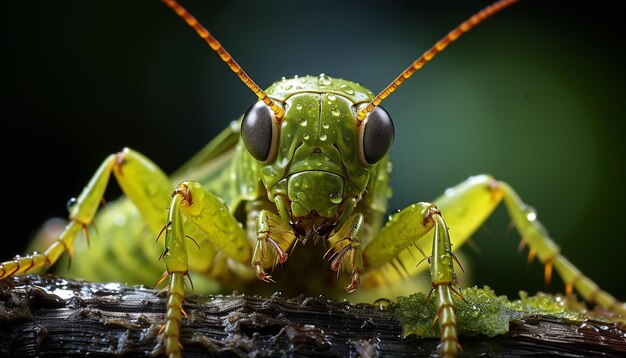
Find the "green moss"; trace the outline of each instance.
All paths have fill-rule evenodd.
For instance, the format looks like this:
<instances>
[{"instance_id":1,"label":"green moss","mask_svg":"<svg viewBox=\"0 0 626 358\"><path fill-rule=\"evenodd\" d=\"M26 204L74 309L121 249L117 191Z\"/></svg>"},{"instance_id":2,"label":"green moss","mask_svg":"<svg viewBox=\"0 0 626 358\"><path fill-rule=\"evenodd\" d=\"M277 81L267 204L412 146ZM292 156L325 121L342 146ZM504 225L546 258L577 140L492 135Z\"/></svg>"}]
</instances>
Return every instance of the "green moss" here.
<instances>
[{"instance_id":1,"label":"green moss","mask_svg":"<svg viewBox=\"0 0 626 358\"><path fill-rule=\"evenodd\" d=\"M510 319L521 319L533 315L546 315L573 320L574 321L581 321L590 317L584 306L573 299L568 299L561 295L553 295L540 292L534 296L530 296L524 291L519 291L520 299L513 301L508 301L504 296L501 298L503 302L513 313Z\"/></svg>"},{"instance_id":2,"label":"green moss","mask_svg":"<svg viewBox=\"0 0 626 358\"><path fill-rule=\"evenodd\" d=\"M462 289L460 293L465 299L467 303L453 296L457 318L457 327L460 335L474 335L483 334L489 336L507 333L510 320L519 320L536 315L545 315L577 321L583 321L590 318L597 320L608 322L614 321L616 319L593 312L589 312L584 305L572 298L567 298L562 295L553 295L541 293L529 297L525 291L520 291L520 299L511 301L505 296L496 296L493 290L486 286L482 288L477 287ZM439 337L439 326L434 322L437 310L434 296L429 301L424 293L418 293L407 297L399 297L394 308L394 314L402 324L405 336L415 334L420 337Z\"/></svg>"},{"instance_id":3,"label":"green moss","mask_svg":"<svg viewBox=\"0 0 626 358\"><path fill-rule=\"evenodd\" d=\"M460 293L468 303L466 304L454 296L454 301L457 313L458 327L460 334L468 335L485 334L491 336L508 332L510 313L508 309L489 287L480 288L464 288ZM394 312L395 316L399 319L403 327L405 335L415 334L421 337L436 337L440 334L438 324L433 324L437 310L434 296L427 302L427 297L423 292L406 297L399 297Z\"/></svg>"}]
</instances>

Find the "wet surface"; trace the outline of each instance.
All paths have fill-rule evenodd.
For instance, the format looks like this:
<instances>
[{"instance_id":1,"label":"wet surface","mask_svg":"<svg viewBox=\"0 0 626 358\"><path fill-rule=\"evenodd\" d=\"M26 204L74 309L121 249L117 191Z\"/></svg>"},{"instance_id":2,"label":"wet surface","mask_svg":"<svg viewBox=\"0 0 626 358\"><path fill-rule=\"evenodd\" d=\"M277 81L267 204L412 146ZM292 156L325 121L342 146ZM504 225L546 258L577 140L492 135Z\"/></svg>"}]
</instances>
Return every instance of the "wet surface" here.
<instances>
[{"instance_id":1,"label":"wet surface","mask_svg":"<svg viewBox=\"0 0 626 358\"><path fill-rule=\"evenodd\" d=\"M389 311L376 306L339 302L321 297L287 297L277 294L267 298L240 295L222 296L190 295L184 304L190 318L183 320L182 341L186 357L220 354L226 356L401 356L429 356L436 351L437 339L419 339L414 336L403 339L401 326ZM155 290L131 287L114 283L98 284L61 279L53 276L29 276L2 282L0 295L0 355L12 357L37 356L54 356L115 355L144 356L150 354L158 343L156 339L165 310L165 295L157 295ZM624 326L590 321L568 325L558 318L529 317L522 321L512 321L509 333L491 338L483 336L460 337L467 356L523 356L543 352L558 356L587 355L622 356L626 354L626 330Z\"/></svg>"}]
</instances>

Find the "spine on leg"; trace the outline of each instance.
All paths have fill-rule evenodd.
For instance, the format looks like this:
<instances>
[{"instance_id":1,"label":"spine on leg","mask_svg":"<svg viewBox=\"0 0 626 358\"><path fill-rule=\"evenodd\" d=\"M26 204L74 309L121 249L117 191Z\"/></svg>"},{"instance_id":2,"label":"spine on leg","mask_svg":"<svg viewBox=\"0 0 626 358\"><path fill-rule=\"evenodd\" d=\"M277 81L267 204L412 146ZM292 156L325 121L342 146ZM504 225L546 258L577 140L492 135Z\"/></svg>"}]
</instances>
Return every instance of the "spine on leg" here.
<instances>
[{"instance_id":1,"label":"spine on leg","mask_svg":"<svg viewBox=\"0 0 626 358\"><path fill-rule=\"evenodd\" d=\"M559 247L550 238L546 230L538 220L534 211L524 203L510 186L502 182L498 182L498 186L504 193L504 200L508 211L522 239L522 243L530 248L529 259L536 256L545 267L545 276L546 284L550 283L553 267L565 282L566 294L571 294L574 287L586 301L595 303L603 307L614 310L626 315L626 305L620 302L608 293L602 290L592 280L587 277L567 259L561 255Z\"/></svg>"},{"instance_id":2,"label":"spine on leg","mask_svg":"<svg viewBox=\"0 0 626 358\"><path fill-rule=\"evenodd\" d=\"M16 275L31 273L42 268L46 269L53 265L66 250L72 256L74 242L79 232L82 231L86 233L87 227L94 217L108 182L111 170L115 162L115 156L111 155L102 163L87 185L80 194L75 203L70 209L69 217L70 221L57 240L51 245L46 250L43 254L35 252L23 257L17 257L13 260L4 262L0 264L0 279Z\"/></svg>"}]
</instances>

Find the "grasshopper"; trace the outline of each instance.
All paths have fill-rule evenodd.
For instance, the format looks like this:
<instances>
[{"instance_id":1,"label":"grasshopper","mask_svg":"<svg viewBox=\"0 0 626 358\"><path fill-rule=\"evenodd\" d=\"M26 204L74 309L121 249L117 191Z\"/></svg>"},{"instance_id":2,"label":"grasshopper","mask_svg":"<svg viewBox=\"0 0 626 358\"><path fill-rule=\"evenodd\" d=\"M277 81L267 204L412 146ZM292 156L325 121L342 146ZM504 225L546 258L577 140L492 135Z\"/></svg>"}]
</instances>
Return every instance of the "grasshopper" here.
<instances>
[{"instance_id":1,"label":"grasshopper","mask_svg":"<svg viewBox=\"0 0 626 358\"><path fill-rule=\"evenodd\" d=\"M432 203L416 203L402 210L385 224L384 217L387 209L389 170L387 153L393 141L394 127L391 116L378 105L418 69L454 40L484 19L515 1L499 1L478 13L449 34L417 60L378 96L356 83L323 75L283 79L263 91L246 75L217 41L183 9L173 1L165 1L200 34L259 99L234 126L230 126L170 178L147 158L135 151L126 149L107 158L70 209L70 222L57 241L44 251L4 262L0 268L1 278L49 267L67 250L71 255L76 237L92 223L112 172L129 200L119 202L111 212L102 214L102 222L133 221L127 227L137 228L139 237L144 227L162 241L162 247L143 241L135 248L146 257L161 257L167 267L161 279L169 281L167 316L161 339L166 355L177 356L181 354L178 342L184 295L184 281L191 271L225 281L233 277L270 282L278 281L268 269L289 262L289 258L319 241L327 244L321 255L330 259L330 272L347 271L347 282L333 280L326 291L338 295L341 289L351 296L373 287L400 285L409 293L413 288L400 281L402 275L413 276L421 266L416 266L423 247L432 248L432 253L424 255L430 259L432 290L438 301L442 341L441 355L454 356L458 351L452 295L456 295L453 244L460 245L480 226L499 202L504 201L515 225L526 243L545 265L546 281L555 268L563 278L569 294L575 287L582 296L603 306L624 309L613 297L602 291L562 256L530 209L519 198L510 186L489 176L476 176L453 188ZM392 276L381 268L390 263L400 266L402 272ZM114 232L113 226L97 223L103 237ZM317 269L306 277L316 276L325 284L327 276ZM102 237L101 244L113 245ZM451 242L448 226L454 234ZM197 246L201 254L191 252ZM412 249L418 241L421 247ZM307 247L294 249L297 244Z\"/></svg>"}]
</instances>

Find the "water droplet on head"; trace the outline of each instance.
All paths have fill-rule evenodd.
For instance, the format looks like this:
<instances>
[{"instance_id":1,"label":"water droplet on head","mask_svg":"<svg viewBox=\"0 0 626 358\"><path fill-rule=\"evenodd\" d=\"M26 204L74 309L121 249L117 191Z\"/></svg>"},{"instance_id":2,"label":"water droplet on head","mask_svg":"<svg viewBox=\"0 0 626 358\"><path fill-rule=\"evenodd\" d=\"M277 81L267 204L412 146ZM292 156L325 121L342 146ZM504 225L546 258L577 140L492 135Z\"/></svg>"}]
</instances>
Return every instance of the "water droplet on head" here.
<instances>
[{"instance_id":1,"label":"water droplet on head","mask_svg":"<svg viewBox=\"0 0 626 358\"><path fill-rule=\"evenodd\" d=\"M306 118L301 117L300 119L299 117L299 123L301 126L305 126L307 125L307 121Z\"/></svg>"},{"instance_id":2,"label":"water droplet on head","mask_svg":"<svg viewBox=\"0 0 626 358\"><path fill-rule=\"evenodd\" d=\"M328 129L329 128L329 124L327 123L323 123L322 127L325 129Z\"/></svg>"},{"instance_id":3,"label":"water droplet on head","mask_svg":"<svg viewBox=\"0 0 626 358\"><path fill-rule=\"evenodd\" d=\"M297 104L296 107L297 110L302 110L303 106L301 104Z\"/></svg>"},{"instance_id":4,"label":"water droplet on head","mask_svg":"<svg viewBox=\"0 0 626 358\"><path fill-rule=\"evenodd\" d=\"M334 101L336 100L336 96L332 94L331 94L327 96L328 100L330 101Z\"/></svg>"},{"instance_id":5,"label":"water droplet on head","mask_svg":"<svg viewBox=\"0 0 626 358\"><path fill-rule=\"evenodd\" d=\"M355 93L353 89L349 86L344 84L345 85L341 85L340 88L343 92L349 95L353 95Z\"/></svg>"},{"instance_id":6,"label":"water droplet on head","mask_svg":"<svg viewBox=\"0 0 626 358\"><path fill-rule=\"evenodd\" d=\"M331 82L330 78L326 77L326 75L322 73L323 74L320 74L318 81L318 85L324 86L328 86L332 85L332 80Z\"/></svg>"},{"instance_id":7,"label":"water droplet on head","mask_svg":"<svg viewBox=\"0 0 626 358\"><path fill-rule=\"evenodd\" d=\"M342 199L342 194L337 192L333 192L329 194L329 198L332 203L337 204L341 203Z\"/></svg>"},{"instance_id":8,"label":"water droplet on head","mask_svg":"<svg viewBox=\"0 0 626 358\"><path fill-rule=\"evenodd\" d=\"M327 135L325 133L321 133L323 134L320 134L319 138L321 141L325 141L327 139Z\"/></svg>"},{"instance_id":9,"label":"water droplet on head","mask_svg":"<svg viewBox=\"0 0 626 358\"><path fill-rule=\"evenodd\" d=\"M309 138L309 136L306 132L303 136L304 141L305 140L308 140Z\"/></svg>"},{"instance_id":10,"label":"water droplet on head","mask_svg":"<svg viewBox=\"0 0 626 358\"><path fill-rule=\"evenodd\" d=\"M331 112L332 115L335 116L339 116L340 114L340 113L339 109L335 108L333 108Z\"/></svg>"}]
</instances>

